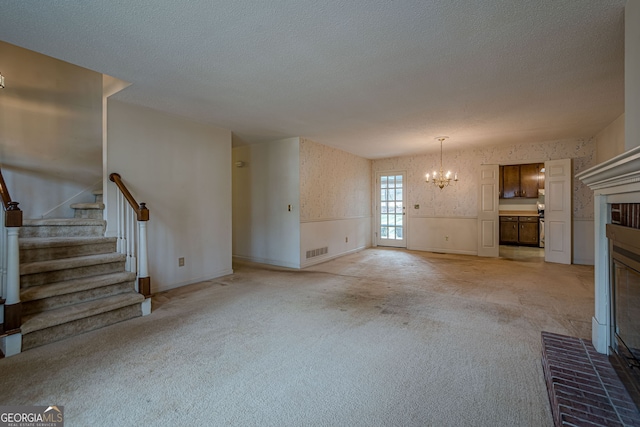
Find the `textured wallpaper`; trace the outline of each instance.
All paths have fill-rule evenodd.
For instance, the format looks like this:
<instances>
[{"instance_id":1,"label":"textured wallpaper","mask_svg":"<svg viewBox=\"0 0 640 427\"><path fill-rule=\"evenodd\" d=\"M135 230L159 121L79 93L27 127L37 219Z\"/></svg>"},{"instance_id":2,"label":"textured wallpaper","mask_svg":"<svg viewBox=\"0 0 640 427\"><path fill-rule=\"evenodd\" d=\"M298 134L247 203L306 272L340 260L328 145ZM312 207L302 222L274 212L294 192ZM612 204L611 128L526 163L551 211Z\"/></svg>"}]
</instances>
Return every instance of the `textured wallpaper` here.
<instances>
[{"instance_id":1,"label":"textured wallpaper","mask_svg":"<svg viewBox=\"0 0 640 427\"><path fill-rule=\"evenodd\" d=\"M337 149L316 143L308 139L300 138L300 218L302 222L309 221L359 217L371 215L371 161Z\"/></svg>"},{"instance_id":2,"label":"textured wallpaper","mask_svg":"<svg viewBox=\"0 0 640 427\"><path fill-rule=\"evenodd\" d=\"M473 217L477 216L477 199L479 170L480 164L507 164L532 163L569 158L573 159L574 174L595 165L596 151L594 139L574 139L531 144L504 145L459 151L447 150L445 141L443 156L443 165L445 170L458 171L459 183L441 190L432 184L425 184L425 174L439 168L440 156L439 150L431 154L373 160L373 173L389 171L407 171L407 200L409 216L463 216ZM581 182L574 178L573 187L573 203L574 219L593 219L593 193ZM415 204L421 205L419 210L412 209Z\"/></svg>"}]
</instances>

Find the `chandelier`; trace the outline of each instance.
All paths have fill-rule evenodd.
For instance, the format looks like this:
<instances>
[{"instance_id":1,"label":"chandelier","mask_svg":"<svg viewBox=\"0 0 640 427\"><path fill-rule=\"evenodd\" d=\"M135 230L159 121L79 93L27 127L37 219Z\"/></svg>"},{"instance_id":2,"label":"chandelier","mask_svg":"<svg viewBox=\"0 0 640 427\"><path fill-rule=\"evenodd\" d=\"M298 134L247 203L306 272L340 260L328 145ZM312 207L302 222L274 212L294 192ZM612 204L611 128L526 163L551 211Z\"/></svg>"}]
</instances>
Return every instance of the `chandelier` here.
<instances>
[{"instance_id":1,"label":"chandelier","mask_svg":"<svg viewBox=\"0 0 640 427\"><path fill-rule=\"evenodd\" d=\"M435 170L433 174L432 178L428 172L426 175L426 182L431 182L437 186L442 189L446 186L450 185L452 180L456 183L458 181L457 172L452 175L450 171L447 171L446 174L444 172L442 158L442 142L449 137L443 136L435 138L440 142L441 147L440 164L440 170L438 174Z\"/></svg>"}]
</instances>

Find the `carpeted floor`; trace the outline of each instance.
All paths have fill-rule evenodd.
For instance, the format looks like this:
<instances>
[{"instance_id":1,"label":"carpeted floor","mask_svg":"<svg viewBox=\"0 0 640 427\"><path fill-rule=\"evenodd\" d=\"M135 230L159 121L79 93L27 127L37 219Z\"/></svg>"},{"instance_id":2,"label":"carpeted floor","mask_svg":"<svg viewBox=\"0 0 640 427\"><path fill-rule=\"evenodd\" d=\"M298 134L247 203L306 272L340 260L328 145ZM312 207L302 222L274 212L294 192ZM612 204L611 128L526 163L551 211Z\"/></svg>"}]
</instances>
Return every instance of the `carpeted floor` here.
<instances>
[{"instance_id":1,"label":"carpeted floor","mask_svg":"<svg viewBox=\"0 0 640 427\"><path fill-rule=\"evenodd\" d=\"M378 248L362 251L299 272L243 262L235 263L233 275L155 295L153 314L29 351L0 361L0 405L64 405L67 426L129 425L338 426L551 426L552 421L540 360L542 330L589 339L593 300L593 268L501 259L492 259Z\"/></svg>"}]
</instances>

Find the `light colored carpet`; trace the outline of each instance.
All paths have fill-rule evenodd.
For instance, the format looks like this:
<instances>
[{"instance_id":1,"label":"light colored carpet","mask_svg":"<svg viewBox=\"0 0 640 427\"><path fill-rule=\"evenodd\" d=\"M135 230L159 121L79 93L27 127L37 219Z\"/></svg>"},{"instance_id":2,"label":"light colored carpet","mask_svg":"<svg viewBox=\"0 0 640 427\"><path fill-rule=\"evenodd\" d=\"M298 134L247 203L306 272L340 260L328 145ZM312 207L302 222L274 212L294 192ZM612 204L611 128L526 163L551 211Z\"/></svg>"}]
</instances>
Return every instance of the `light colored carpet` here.
<instances>
[{"instance_id":1,"label":"light colored carpet","mask_svg":"<svg viewBox=\"0 0 640 427\"><path fill-rule=\"evenodd\" d=\"M130 425L337 426L551 426L552 422L540 361L541 330L589 338L593 303L593 267L570 266L387 249L369 249L301 271L273 268L247 263L236 263L234 275L156 295L153 314L29 351L0 361L0 404L65 405L66 426Z\"/></svg>"}]
</instances>

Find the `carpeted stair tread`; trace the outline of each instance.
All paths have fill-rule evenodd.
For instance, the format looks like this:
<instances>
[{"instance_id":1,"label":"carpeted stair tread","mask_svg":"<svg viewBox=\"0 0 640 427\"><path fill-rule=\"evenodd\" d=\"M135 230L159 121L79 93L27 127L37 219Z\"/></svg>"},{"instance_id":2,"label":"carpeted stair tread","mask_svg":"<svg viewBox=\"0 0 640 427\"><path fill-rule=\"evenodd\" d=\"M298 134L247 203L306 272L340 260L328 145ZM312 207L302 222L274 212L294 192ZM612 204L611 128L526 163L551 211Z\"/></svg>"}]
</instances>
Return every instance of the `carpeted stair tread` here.
<instances>
[{"instance_id":1,"label":"carpeted stair tread","mask_svg":"<svg viewBox=\"0 0 640 427\"><path fill-rule=\"evenodd\" d=\"M63 270L108 263L125 261L126 255L118 253L109 253L107 254L101 254L59 259L53 260L33 262L20 265L20 274L24 275Z\"/></svg>"},{"instance_id":2,"label":"carpeted stair tread","mask_svg":"<svg viewBox=\"0 0 640 427\"><path fill-rule=\"evenodd\" d=\"M115 237L93 236L84 236L80 237L27 237L19 239L19 243L20 249L46 248L49 247L60 247L99 243L111 243L116 242L117 238Z\"/></svg>"},{"instance_id":3,"label":"carpeted stair tread","mask_svg":"<svg viewBox=\"0 0 640 427\"><path fill-rule=\"evenodd\" d=\"M75 210L76 213L81 213L81 215L74 218L29 219L24 221L19 234L21 238L42 237L70 237L93 236L104 236L106 226L106 222L102 217L104 211L96 210Z\"/></svg>"},{"instance_id":4,"label":"carpeted stair tread","mask_svg":"<svg viewBox=\"0 0 640 427\"><path fill-rule=\"evenodd\" d=\"M64 307L57 309L31 315L24 316L21 330L24 335L37 331L81 319L86 318L143 302L145 298L140 294L133 291L132 292L108 297Z\"/></svg>"},{"instance_id":5,"label":"carpeted stair tread","mask_svg":"<svg viewBox=\"0 0 640 427\"><path fill-rule=\"evenodd\" d=\"M69 206L73 209L87 209L104 210L105 206L104 203L98 202L95 202L91 203L78 203L72 204Z\"/></svg>"},{"instance_id":6,"label":"carpeted stair tread","mask_svg":"<svg viewBox=\"0 0 640 427\"><path fill-rule=\"evenodd\" d=\"M115 284L134 281L136 277L136 273L124 272L114 273L69 280L38 286L29 287L21 291L21 300L25 302L43 299L61 295L84 291Z\"/></svg>"},{"instance_id":7,"label":"carpeted stair tread","mask_svg":"<svg viewBox=\"0 0 640 427\"><path fill-rule=\"evenodd\" d=\"M95 197L96 196L103 195L103 189L99 189L97 190L93 190L92 193Z\"/></svg>"},{"instance_id":8,"label":"carpeted stair tread","mask_svg":"<svg viewBox=\"0 0 640 427\"><path fill-rule=\"evenodd\" d=\"M52 218L50 219L28 219L23 221L23 226L97 226L103 225L107 222L101 219L79 218Z\"/></svg>"}]
</instances>

